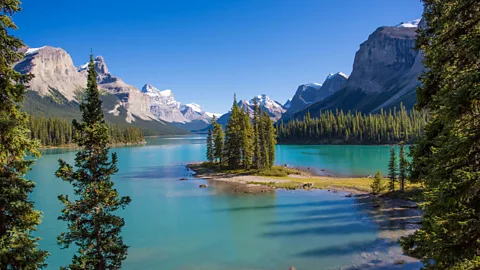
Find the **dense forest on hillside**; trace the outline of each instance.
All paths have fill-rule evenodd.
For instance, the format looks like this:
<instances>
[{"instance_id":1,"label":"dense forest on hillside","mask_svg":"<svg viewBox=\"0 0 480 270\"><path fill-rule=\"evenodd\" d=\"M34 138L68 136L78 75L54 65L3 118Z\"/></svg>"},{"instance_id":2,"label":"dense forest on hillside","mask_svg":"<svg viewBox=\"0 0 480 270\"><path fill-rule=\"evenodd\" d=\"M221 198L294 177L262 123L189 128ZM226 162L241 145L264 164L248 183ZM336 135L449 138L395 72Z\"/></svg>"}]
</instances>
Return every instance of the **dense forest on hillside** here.
<instances>
[{"instance_id":1,"label":"dense forest on hillside","mask_svg":"<svg viewBox=\"0 0 480 270\"><path fill-rule=\"evenodd\" d=\"M288 123L281 123L277 125L278 135L277 142L287 144L291 143L300 144L389 144L402 142L411 143L420 138L423 133L424 128L428 120L428 114L424 111L417 111L415 110L407 111L405 107L401 105L400 110L394 109L387 112L383 110L378 114L367 114L338 111L322 111L318 117L311 117L308 112L302 121L297 119L289 121Z\"/></svg>"},{"instance_id":2,"label":"dense forest on hillside","mask_svg":"<svg viewBox=\"0 0 480 270\"><path fill-rule=\"evenodd\" d=\"M75 129L71 121L66 119L55 117L36 116L30 114L29 128L31 133L31 138L38 139L43 146L58 146L73 144L73 137L75 133ZM111 140L111 143L138 143L144 141L144 135L141 129L129 126L122 126L114 124L108 124L108 129Z\"/></svg>"}]
</instances>

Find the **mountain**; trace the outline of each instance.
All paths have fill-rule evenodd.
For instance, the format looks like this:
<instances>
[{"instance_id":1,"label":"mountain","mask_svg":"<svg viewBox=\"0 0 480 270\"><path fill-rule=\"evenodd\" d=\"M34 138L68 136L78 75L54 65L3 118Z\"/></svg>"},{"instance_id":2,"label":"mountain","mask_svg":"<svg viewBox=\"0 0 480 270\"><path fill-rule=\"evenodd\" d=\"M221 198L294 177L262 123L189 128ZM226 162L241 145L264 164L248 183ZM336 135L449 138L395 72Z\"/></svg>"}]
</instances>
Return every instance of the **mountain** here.
<instances>
[{"instance_id":1,"label":"mountain","mask_svg":"<svg viewBox=\"0 0 480 270\"><path fill-rule=\"evenodd\" d=\"M417 27L422 23L419 19L391 27L387 26L381 27L374 31L360 47L355 56L352 73L346 82L345 87L325 99L313 104L301 111L295 113L294 117L301 117L308 111L313 115L317 115L320 110L337 109L359 111L366 113L377 113L381 108L388 109L403 103L407 108L412 108L416 101L416 87L420 85L418 78L423 69L422 60L422 54L414 49Z\"/></svg>"},{"instance_id":2,"label":"mountain","mask_svg":"<svg viewBox=\"0 0 480 270\"><path fill-rule=\"evenodd\" d=\"M256 97L258 103L263 111L267 113L274 122L278 121L286 110L279 102L275 101L266 95L263 94ZM239 107L245 110L253 117L254 99L253 97L251 100L242 100L237 103ZM232 112L228 112L220 117L217 122L223 125L226 125L230 117L231 113Z\"/></svg>"},{"instance_id":3,"label":"mountain","mask_svg":"<svg viewBox=\"0 0 480 270\"><path fill-rule=\"evenodd\" d=\"M314 103L322 100L330 96L336 92L344 87L348 77L347 75L341 72L334 74L329 74L325 80L323 84L314 83L304 84L300 85L290 103L289 107L283 116L284 119L288 119L295 113L301 110Z\"/></svg>"},{"instance_id":4,"label":"mountain","mask_svg":"<svg viewBox=\"0 0 480 270\"><path fill-rule=\"evenodd\" d=\"M284 104L283 107L287 110L291 107L291 103L292 99L288 99Z\"/></svg>"},{"instance_id":5,"label":"mountain","mask_svg":"<svg viewBox=\"0 0 480 270\"><path fill-rule=\"evenodd\" d=\"M209 125L214 114L213 113L205 112L198 104L192 103L183 105L175 100L173 93L170 89L161 91L151 84L145 84L141 91L149 97L150 107L150 112L160 119L190 131L201 130Z\"/></svg>"},{"instance_id":6,"label":"mountain","mask_svg":"<svg viewBox=\"0 0 480 270\"><path fill-rule=\"evenodd\" d=\"M39 48L29 48L24 51L26 55L24 59L15 65L14 69L24 74L29 72L35 76L30 82L23 107L27 112L72 119L80 117L79 104L86 86L86 65L77 70L70 56L64 49L47 46ZM183 134L187 132L165 122L158 120L149 110L148 98L133 86L128 85L118 78L109 73L103 58L97 57L95 61L95 67L98 73L97 81L102 92L103 108L107 121L124 125L131 123L141 128L149 130L156 134Z\"/></svg>"}]
</instances>

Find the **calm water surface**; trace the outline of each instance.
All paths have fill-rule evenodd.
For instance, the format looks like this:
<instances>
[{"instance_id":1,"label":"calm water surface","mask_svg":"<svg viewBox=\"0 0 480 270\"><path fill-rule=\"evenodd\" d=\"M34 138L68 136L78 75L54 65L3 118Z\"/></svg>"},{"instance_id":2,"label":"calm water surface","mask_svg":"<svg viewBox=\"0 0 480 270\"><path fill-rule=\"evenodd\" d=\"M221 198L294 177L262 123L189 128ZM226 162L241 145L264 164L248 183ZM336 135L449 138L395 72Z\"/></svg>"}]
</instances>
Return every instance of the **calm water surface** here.
<instances>
[{"instance_id":1,"label":"calm water surface","mask_svg":"<svg viewBox=\"0 0 480 270\"><path fill-rule=\"evenodd\" d=\"M300 269L418 269L418 264L409 262L402 265L392 264L400 250L395 242L381 236L384 228L371 220L371 209L362 198L345 198L344 194L325 191L278 191L273 194L251 195L238 195L225 193L212 182L207 189L199 189L198 185L207 181L192 178L188 181L177 181L182 177L191 177L184 165L189 162L204 160L205 146L203 137L151 138L146 146L116 148L112 150L118 153L120 172L114 176L115 186L121 194L131 196L132 204L120 214L125 217L124 240L130 247L128 257L124 264L124 269L279 269L287 269L292 265ZM47 150L37 162L28 176L38 183L32 196L37 208L44 212L43 223L39 226L38 235L42 238L40 245L51 253L48 269L56 269L70 262L74 250L61 250L56 243L56 236L67 227L57 219L61 206L56 196L63 193L71 193L71 185L53 177L60 157L72 164L75 152L68 150ZM278 146L276 163L324 169L335 174L350 175L369 175L380 169L386 171L389 146ZM399 229L393 223L387 230Z\"/></svg>"}]
</instances>

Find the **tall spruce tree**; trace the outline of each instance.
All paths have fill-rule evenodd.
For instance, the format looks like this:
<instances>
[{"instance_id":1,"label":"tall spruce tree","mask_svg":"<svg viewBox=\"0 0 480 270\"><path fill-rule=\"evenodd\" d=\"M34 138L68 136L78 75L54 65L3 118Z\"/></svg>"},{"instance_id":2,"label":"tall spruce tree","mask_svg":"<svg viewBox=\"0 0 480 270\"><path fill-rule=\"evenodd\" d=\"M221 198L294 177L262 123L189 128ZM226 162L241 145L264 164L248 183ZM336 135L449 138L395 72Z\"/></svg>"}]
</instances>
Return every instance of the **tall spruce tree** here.
<instances>
[{"instance_id":1,"label":"tall spruce tree","mask_svg":"<svg viewBox=\"0 0 480 270\"><path fill-rule=\"evenodd\" d=\"M84 99L80 105L82 116L82 122L73 121L76 130L75 139L78 146L82 148L76 155L75 162L75 168L64 161L59 159L60 166L55 175L72 184L77 199L73 200L67 195L60 195L59 200L64 204L64 208L59 219L68 222L68 231L61 234L58 238L58 244L67 249L72 243L78 247L78 253L74 255L72 262L68 268L73 269L95 269L100 270L121 268L122 262L126 257L128 248L124 243L121 235L121 230L124 225L124 219L114 214L116 210L126 207L131 201L129 197L120 197L117 191L113 188L114 182L109 178L118 171L116 153L112 153L109 161L109 136L102 109L102 103L97 86L93 55L90 55L87 86Z\"/></svg>"},{"instance_id":2,"label":"tall spruce tree","mask_svg":"<svg viewBox=\"0 0 480 270\"><path fill-rule=\"evenodd\" d=\"M252 164L253 152L254 151L253 146L254 140L253 135L254 137L254 131L252 126L250 117L248 113L247 108L243 108L242 113L242 141L241 145L242 153L242 165L244 169L248 169L250 168Z\"/></svg>"},{"instance_id":3,"label":"tall spruce tree","mask_svg":"<svg viewBox=\"0 0 480 270\"><path fill-rule=\"evenodd\" d=\"M381 193L383 191L382 180L382 176L380 171L377 171L377 172L374 177L370 187L373 195L377 195Z\"/></svg>"},{"instance_id":4,"label":"tall spruce tree","mask_svg":"<svg viewBox=\"0 0 480 270\"><path fill-rule=\"evenodd\" d=\"M242 128L241 128L243 120L241 110L237 104L236 95L234 95L234 99L231 111L230 117L226 126L225 135L225 157L227 161L228 166L233 169L238 169L241 159Z\"/></svg>"},{"instance_id":5,"label":"tall spruce tree","mask_svg":"<svg viewBox=\"0 0 480 270\"><path fill-rule=\"evenodd\" d=\"M277 133L272 121L267 113L264 113L265 120L266 124L266 139L268 151L267 154L267 163L270 169L274 164L275 162L275 149Z\"/></svg>"},{"instance_id":6,"label":"tall spruce tree","mask_svg":"<svg viewBox=\"0 0 480 270\"><path fill-rule=\"evenodd\" d=\"M214 154L213 141L212 128L209 128L208 130L206 142L206 146L207 150L206 151L207 161L209 162L213 162L214 160Z\"/></svg>"},{"instance_id":7,"label":"tall spruce tree","mask_svg":"<svg viewBox=\"0 0 480 270\"><path fill-rule=\"evenodd\" d=\"M422 227L413 234L400 240L404 251L408 254L422 259L426 269L480 269L480 140L480 37L480 0L454 0L450 1L424 0L426 28L419 29L417 40L417 48L424 52L424 64L426 68L420 79L423 85L417 89L418 107L429 110L431 118L426 128L423 138L411 147L412 167L411 179L423 183L425 187L423 208Z\"/></svg>"},{"instance_id":8,"label":"tall spruce tree","mask_svg":"<svg viewBox=\"0 0 480 270\"><path fill-rule=\"evenodd\" d=\"M258 103L257 97L254 97L253 108L253 127L254 131L253 140L253 165L255 169L259 170L261 169L261 165L260 164L261 160L260 137L260 128L261 128L260 124L261 109Z\"/></svg>"},{"instance_id":9,"label":"tall spruce tree","mask_svg":"<svg viewBox=\"0 0 480 270\"><path fill-rule=\"evenodd\" d=\"M394 192L395 190L395 184L397 180L397 162L396 158L395 147L392 146L390 153L389 166L388 171L389 169L389 175L388 173L389 181L389 190L390 192Z\"/></svg>"},{"instance_id":10,"label":"tall spruce tree","mask_svg":"<svg viewBox=\"0 0 480 270\"><path fill-rule=\"evenodd\" d=\"M269 163L268 154L268 136L267 131L268 127L268 122L267 118L269 118L267 113L263 112L260 117L258 133L259 138L260 152L259 159L260 169L268 168L270 167Z\"/></svg>"},{"instance_id":11,"label":"tall spruce tree","mask_svg":"<svg viewBox=\"0 0 480 270\"><path fill-rule=\"evenodd\" d=\"M399 162L399 172L398 176L400 184L400 191L403 192L404 192L405 188L405 184L407 177L407 167L408 163L406 159L405 154L404 146L403 141L400 145Z\"/></svg>"},{"instance_id":12,"label":"tall spruce tree","mask_svg":"<svg viewBox=\"0 0 480 270\"><path fill-rule=\"evenodd\" d=\"M215 115L212 119L213 133L213 152L214 160L216 160L221 164L223 163L224 159L223 160L224 152L224 134L222 126L216 122L216 120Z\"/></svg>"},{"instance_id":13,"label":"tall spruce tree","mask_svg":"<svg viewBox=\"0 0 480 270\"><path fill-rule=\"evenodd\" d=\"M11 35L9 31L18 29L12 19L13 14L20 11L20 0L11 0L0 2L0 109L0 269L27 270L45 267L44 261L48 253L38 248L38 238L32 236L32 233L41 222L41 213L34 209L34 204L28 197L33 190L35 185L33 181L23 178L33 163L32 159L24 159L28 155L39 158L38 142L30 139L30 132L28 128L28 116L20 110L18 104L23 102L26 89L26 85L33 75L16 73L12 66L23 58L25 54L18 52L24 45L20 39Z\"/></svg>"}]
</instances>

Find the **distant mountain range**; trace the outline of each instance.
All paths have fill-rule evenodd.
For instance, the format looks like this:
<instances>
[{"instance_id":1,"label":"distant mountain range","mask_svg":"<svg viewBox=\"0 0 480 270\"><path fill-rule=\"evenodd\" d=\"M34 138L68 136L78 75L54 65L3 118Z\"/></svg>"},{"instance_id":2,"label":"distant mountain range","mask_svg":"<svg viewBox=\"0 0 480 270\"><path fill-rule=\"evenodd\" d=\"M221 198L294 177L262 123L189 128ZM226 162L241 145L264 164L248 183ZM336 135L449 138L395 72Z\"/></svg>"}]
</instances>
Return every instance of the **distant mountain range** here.
<instances>
[{"instance_id":1,"label":"distant mountain range","mask_svg":"<svg viewBox=\"0 0 480 270\"><path fill-rule=\"evenodd\" d=\"M415 89L420 84L418 77L422 71L422 54L414 49L417 28L424 23L420 19L388 27L381 27L374 31L360 47L355 56L352 73L348 76L341 72L329 74L322 84L313 82L300 85L292 98L282 104L265 95L260 95L256 97L263 111L267 112L274 121L302 118L308 111L313 117L323 110L338 109L373 113L398 106L402 103L408 108L412 108L416 101ZM98 56L94 59L98 85L102 92L103 108L108 121L121 124L131 124L151 131L155 134L178 134L207 129L214 114L220 124L226 124L230 116L230 111L222 115L204 111L197 103L183 104L175 100L172 90L161 90L150 84L145 84L140 90L110 73L102 56ZM87 64L76 67L68 53L63 49L47 46L39 48L26 48L22 49L26 54L25 59L15 65L15 70L24 73L31 73L36 76L30 82L24 107L26 111L44 115L71 118L80 117L78 106L86 86ZM238 105L250 113L253 112L253 99L239 100Z\"/></svg>"},{"instance_id":2,"label":"distant mountain range","mask_svg":"<svg viewBox=\"0 0 480 270\"><path fill-rule=\"evenodd\" d=\"M308 111L313 117L323 110L333 110L337 109L374 113L378 112L382 109L388 110L394 107L399 107L401 103L408 108L412 108L416 101L416 89L420 84L418 79L423 69L422 61L423 57L422 53L414 49L417 29L423 22L421 19L403 23L392 27L381 27L372 33L365 42L360 45L360 49L356 53L352 72L341 89L337 89L332 94L317 101L307 105L300 109L297 108L286 117L302 118Z\"/></svg>"}]
</instances>

